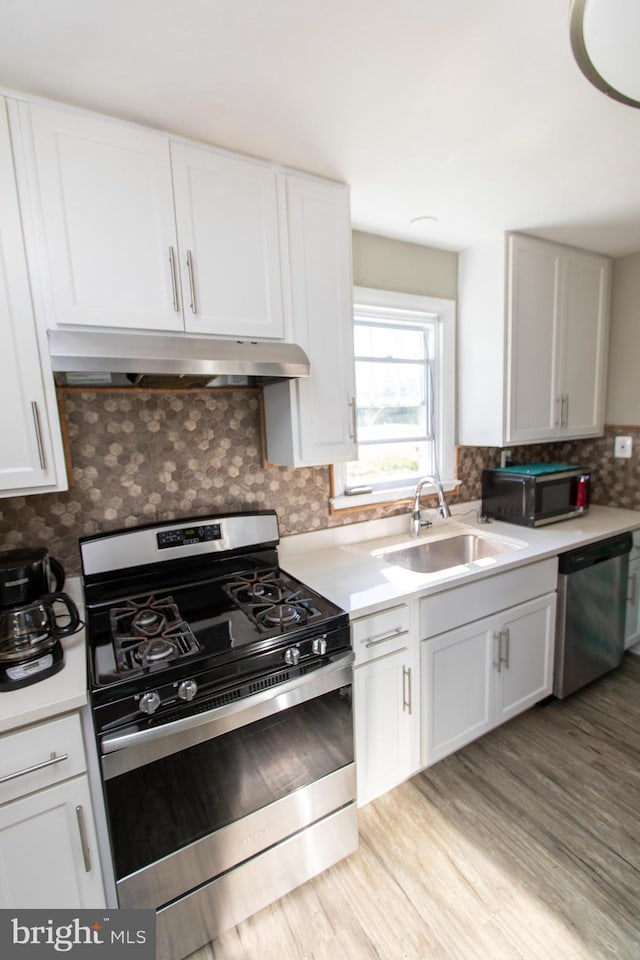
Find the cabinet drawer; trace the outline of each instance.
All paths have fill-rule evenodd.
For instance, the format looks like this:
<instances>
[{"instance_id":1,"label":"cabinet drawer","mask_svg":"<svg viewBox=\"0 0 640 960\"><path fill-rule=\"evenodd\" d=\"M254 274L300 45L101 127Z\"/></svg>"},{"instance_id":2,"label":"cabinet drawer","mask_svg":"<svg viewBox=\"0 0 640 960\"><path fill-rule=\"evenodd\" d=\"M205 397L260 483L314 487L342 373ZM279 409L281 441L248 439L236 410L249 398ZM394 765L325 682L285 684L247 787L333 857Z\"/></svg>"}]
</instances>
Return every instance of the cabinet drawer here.
<instances>
[{"instance_id":1,"label":"cabinet drawer","mask_svg":"<svg viewBox=\"0 0 640 960\"><path fill-rule=\"evenodd\" d=\"M356 665L370 660L406 646L410 640L411 626L410 607L405 604L401 604L370 615L356 619L351 622L351 633Z\"/></svg>"},{"instance_id":2,"label":"cabinet drawer","mask_svg":"<svg viewBox=\"0 0 640 960\"><path fill-rule=\"evenodd\" d=\"M557 558L554 557L467 584L424 598L420 602L420 635L422 639L431 637L498 612L512 606L557 590Z\"/></svg>"},{"instance_id":3,"label":"cabinet drawer","mask_svg":"<svg viewBox=\"0 0 640 960\"><path fill-rule=\"evenodd\" d=\"M28 727L0 737L0 803L4 803L77 775L86 770L86 763L80 722L78 714L72 714Z\"/></svg>"}]
</instances>

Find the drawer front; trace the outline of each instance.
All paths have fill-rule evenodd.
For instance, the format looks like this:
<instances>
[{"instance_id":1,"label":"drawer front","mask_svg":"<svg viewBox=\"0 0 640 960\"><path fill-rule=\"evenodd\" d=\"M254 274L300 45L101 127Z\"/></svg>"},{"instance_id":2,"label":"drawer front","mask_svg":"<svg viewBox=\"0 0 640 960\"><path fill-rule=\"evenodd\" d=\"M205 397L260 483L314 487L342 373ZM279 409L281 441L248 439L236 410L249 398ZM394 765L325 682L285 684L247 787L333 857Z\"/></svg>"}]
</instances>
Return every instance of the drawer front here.
<instances>
[{"instance_id":1,"label":"drawer front","mask_svg":"<svg viewBox=\"0 0 640 960\"><path fill-rule=\"evenodd\" d=\"M494 576L456 587L434 595L425 597L420 602L420 635L422 639L434 636L551 592L557 590L557 558L550 558Z\"/></svg>"},{"instance_id":2,"label":"drawer front","mask_svg":"<svg viewBox=\"0 0 640 960\"><path fill-rule=\"evenodd\" d=\"M363 663L407 646L411 638L411 614L410 607L406 604L400 604L370 615L355 619L351 623L351 633L356 665Z\"/></svg>"},{"instance_id":3,"label":"drawer front","mask_svg":"<svg viewBox=\"0 0 640 960\"><path fill-rule=\"evenodd\" d=\"M0 803L4 803L77 775L85 771L86 763L79 714L71 714L54 720L37 724L0 737Z\"/></svg>"}]
</instances>

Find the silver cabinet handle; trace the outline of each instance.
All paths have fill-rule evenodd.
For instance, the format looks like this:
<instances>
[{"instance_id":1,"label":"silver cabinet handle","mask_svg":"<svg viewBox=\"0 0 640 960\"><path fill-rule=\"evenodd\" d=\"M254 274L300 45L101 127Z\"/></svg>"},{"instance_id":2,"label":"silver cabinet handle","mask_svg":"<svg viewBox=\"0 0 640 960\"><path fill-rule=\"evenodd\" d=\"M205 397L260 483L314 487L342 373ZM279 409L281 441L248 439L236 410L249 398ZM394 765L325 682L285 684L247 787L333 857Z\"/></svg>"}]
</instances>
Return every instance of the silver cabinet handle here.
<instances>
[{"instance_id":1,"label":"silver cabinet handle","mask_svg":"<svg viewBox=\"0 0 640 960\"><path fill-rule=\"evenodd\" d=\"M392 633L381 635L377 637L368 639L365 643L365 647L368 648L390 640L398 638L409 634L409 630L400 628L396 628Z\"/></svg>"},{"instance_id":2,"label":"silver cabinet handle","mask_svg":"<svg viewBox=\"0 0 640 960\"><path fill-rule=\"evenodd\" d=\"M493 637L494 645L494 654L493 665L499 673L501 671L501 666L502 662L501 653L501 638L502 634L501 631L494 631Z\"/></svg>"},{"instance_id":3,"label":"silver cabinet handle","mask_svg":"<svg viewBox=\"0 0 640 960\"><path fill-rule=\"evenodd\" d=\"M89 873L91 870L91 861L85 823L83 807L80 805L76 805L76 814L77 820L81 843L85 872Z\"/></svg>"},{"instance_id":4,"label":"silver cabinet handle","mask_svg":"<svg viewBox=\"0 0 640 960\"><path fill-rule=\"evenodd\" d=\"M510 636L509 629L506 628L500 631L500 660L504 665L505 669L509 669L510 643ZM504 656L502 653L502 643L504 640Z\"/></svg>"},{"instance_id":5,"label":"silver cabinet handle","mask_svg":"<svg viewBox=\"0 0 640 960\"><path fill-rule=\"evenodd\" d=\"M46 462L43 445L38 405L36 401L32 401L31 406L39 458L40 465L42 470L46 470Z\"/></svg>"},{"instance_id":6,"label":"silver cabinet handle","mask_svg":"<svg viewBox=\"0 0 640 960\"><path fill-rule=\"evenodd\" d=\"M176 270L174 249L171 245L169 248L169 259L171 279L174 310L179 313L180 307L178 297L178 292Z\"/></svg>"},{"instance_id":7,"label":"silver cabinet handle","mask_svg":"<svg viewBox=\"0 0 640 960\"><path fill-rule=\"evenodd\" d=\"M403 705L402 703L403 712L407 711L411 716L412 712L411 676L411 667L402 666L403 674L402 680L403 684Z\"/></svg>"},{"instance_id":8,"label":"silver cabinet handle","mask_svg":"<svg viewBox=\"0 0 640 960\"><path fill-rule=\"evenodd\" d=\"M350 439L357 441L357 411L356 398L352 396L349 400L348 405L350 409L350 422L349 435Z\"/></svg>"},{"instance_id":9,"label":"silver cabinet handle","mask_svg":"<svg viewBox=\"0 0 640 960\"><path fill-rule=\"evenodd\" d=\"M68 759L68 754L56 756L55 752L52 752L49 759L29 767L22 769L10 774L0 777L0 784L7 782L53 765L64 761Z\"/></svg>"},{"instance_id":10,"label":"silver cabinet handle","mask_svg":"<svg viewBox=\"0 0 640 960\"><path fill-rule=\"evenodd\" d=\"M197 310L193 269L193 258L191 250L187 250L186 257L186 263L189 281L190 291L190 307L193 313L196 314Z\"/></svg>"},{"instance_id":11,"label":"silver cabinet handle","mask_svg":"<svg viewBox=\"0 0 640 960\"><path fill-rule=\"evenodd\" d=\"M633 606L636 606L637 602L637 592L638 578L636 573L629 575L628 584L631 588L631 592L627 596L627 602Z\"/></svg>"},{"instance_id":12,"label":"silver cabinet handle","mask_svg":"<svg viewBox=\"0 0 640 960\"><path fill-rule=\"evenodd\" d=\"M562 402L561 425L565 429L568 425L568 411L569 395L565 393L562 397Z\"/></svg>"}]
</instances>

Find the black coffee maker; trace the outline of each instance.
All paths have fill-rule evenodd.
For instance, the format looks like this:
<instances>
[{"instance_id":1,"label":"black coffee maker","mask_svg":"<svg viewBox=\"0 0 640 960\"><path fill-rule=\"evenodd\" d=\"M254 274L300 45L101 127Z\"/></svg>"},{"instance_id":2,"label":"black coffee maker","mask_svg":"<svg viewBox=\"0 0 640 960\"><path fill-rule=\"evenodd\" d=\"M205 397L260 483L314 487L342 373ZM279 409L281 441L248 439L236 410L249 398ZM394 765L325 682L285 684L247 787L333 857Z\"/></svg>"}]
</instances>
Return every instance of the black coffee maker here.
<instances>
[{"instance_id":1,"label":"black coffee maker","mask_svg":"<svg viewBox=\"0 0 640 960\"><path fill-rule=\"evenodd\" d=\"M46 678L60 671L64 664L64 654L60 639L77 631L81 625L79 613L75 604L67 594L62 592L65 580L65 573L60 563L50 556L46 548L36 547L0 552L0 691L16 689Z\"/></svg>"}]
</instances>

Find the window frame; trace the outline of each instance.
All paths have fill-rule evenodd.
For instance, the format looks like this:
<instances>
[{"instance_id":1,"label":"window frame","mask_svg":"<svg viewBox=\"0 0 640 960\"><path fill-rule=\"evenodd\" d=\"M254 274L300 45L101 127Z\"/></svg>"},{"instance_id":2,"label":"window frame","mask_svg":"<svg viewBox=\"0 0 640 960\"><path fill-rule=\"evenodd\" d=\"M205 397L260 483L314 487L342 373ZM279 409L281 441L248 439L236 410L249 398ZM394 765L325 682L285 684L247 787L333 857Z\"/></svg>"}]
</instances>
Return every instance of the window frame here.
<instances>
[{"instance_id":1,"label":"window frame","mask_svg":"<svg viewBox=\"0 0 640 960\"><path fill-rule=\"evenodd\" d=\"M435 326L434 403L436 442L436 457L444 489L448 491L454 490L459 482L455 478L455 459L456 389L456 300L362 287L354 287L353 294L354 309L353 314L355 322L356 307L377 309L382 313L387 310L391 319L395 310L399 315L411 312L427 315L437 315ZM330 505L332 510L352 509L372 505L394 503L411 499L416 484L399 484L394 487L376 490L371 493L353 495L345 493L346 464L335 464L332 469L332 495ZM430 491L426 486L425 493Z\"/></svg>"}]
</instances>

